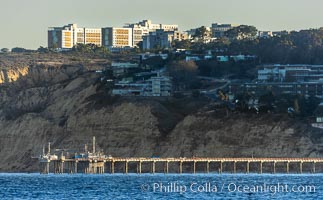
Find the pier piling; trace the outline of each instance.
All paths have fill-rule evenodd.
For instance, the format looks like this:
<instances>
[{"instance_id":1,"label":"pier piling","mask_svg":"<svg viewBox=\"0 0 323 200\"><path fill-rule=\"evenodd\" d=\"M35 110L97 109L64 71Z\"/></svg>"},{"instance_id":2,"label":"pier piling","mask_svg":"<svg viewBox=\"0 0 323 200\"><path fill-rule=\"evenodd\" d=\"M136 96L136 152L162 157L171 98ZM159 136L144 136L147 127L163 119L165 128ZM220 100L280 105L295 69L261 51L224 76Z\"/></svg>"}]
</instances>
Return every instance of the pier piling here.
<instances>
[{"instance_id":1,"label":"pier piling","mask_svg":"<svg viewBox=\"0 0 323 200\"><path fill-rule=\"evenodd\" d=\"M163 163L163 172L168 175L169 171L169 163L178 163L178 173L183 174L183 163L186 168L189 163L193 169L192 173L194 174L198 173L198 166L202 163L205 168L205 173L211 173L210 164L214 162L218 169L219 175L229 169L234 174L238 172L244 163L245 163L245 173L252 173L254 166L258 166L254 172L262 174L266 168L262 165L266 163L272 163L273 168L271 172L275 174L278 170L283 172L281 173L290 173L294 166L291 168L290 163L293 163L299 166L299 170L294 171L293 173L304 173L304 171L310 173L317 173L316 164L319 163L323 163L323 159L319 158L195 158L197 157L189 158L132 158L102 157L70 158L63 155L57 157L51 156L39 159L40 172L43 174L49 174L51 169L55 173L76 173L80 172L87 173L101 174L105 173L105 164L109 162L110 168L110 172L111 174L115 173L115 167L116 163L124 164L123 173L127 174L132 171L133 166L138 166L136 171L139 175L143 173L143 163L147 163L151 166L149 172L153 174L158 172L159 167L158 163ZM129 163L135 163L135 165L129 165Z\"/></svg>"}]
</instances>

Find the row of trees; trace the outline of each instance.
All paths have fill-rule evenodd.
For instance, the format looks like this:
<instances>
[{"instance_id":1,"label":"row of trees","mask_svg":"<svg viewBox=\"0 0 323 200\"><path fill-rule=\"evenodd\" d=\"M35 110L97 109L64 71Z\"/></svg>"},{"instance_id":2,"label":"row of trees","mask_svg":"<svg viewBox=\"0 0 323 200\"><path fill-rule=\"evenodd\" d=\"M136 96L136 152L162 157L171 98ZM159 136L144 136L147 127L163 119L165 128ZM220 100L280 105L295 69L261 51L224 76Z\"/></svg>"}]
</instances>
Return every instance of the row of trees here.
<instances>
[{"instance_id":1,"label":"row of trees","mask_svg":"<svg viewBox=\"0 0 323 200\"><path fill-rule=\"evenodd\" d=\"M242 26L235 27L225 32L224 36L208 43L206 43L211 33L204 27L200 27L196 32L193 41L187 40L173 42L173 48L189 49L197 53L202 53L206 50L211 50L217 54L222 55L250 54L258 56L259 63L290 63L323 64L323 39L323 28L288 32L274 37L260 38L257 37L257 30L254 26L240 25Z\"/></svg>"},{"instance_id":2,"label":"row of trees","mask_svg":"<svg viewBox=\"0 0 323 200\"><path fill-rule=\"evenodd\" d=\"M103 57L109 57L111 54L109 50L106 47L94 45L95 44L77 44L69 51L64 52L62 53L79 54L83 54L96 56ZM2 48L1 51L3 53L13 52L14 53L20 53L33 52L44 53L57 52L57 49L49 48L41 46L36 50L31 50L19 47L12 48L11 50L7 48Z\"/></svg>"},{"instance_id":3,"label":"row of trees","mask_svg":"<svg viewBox=\"0 0 323 200\"><path fill-rule=\"evenodd\" d=\"M80 44L75 45L69 53L73 53L84 54L95 56L104 57L109 57L111 54L109 50L106 47L102 46L98 46L94 44L82 44L78 43Z\"/></svg>"},{"instance_id":4,"label":"row of trees","mask_svg":"<svg viewBox=\"0 0 323 200\"><path fill-rule=\"evenodd\" d=\"M12 48L11 50L8 48L3 48L0 50L2 54L3 53L7 53L11 52L18 53L29 52L33 52L35 51L31 50L19 47L14 47L16 48Z\"/></svg>"}]
</instances>

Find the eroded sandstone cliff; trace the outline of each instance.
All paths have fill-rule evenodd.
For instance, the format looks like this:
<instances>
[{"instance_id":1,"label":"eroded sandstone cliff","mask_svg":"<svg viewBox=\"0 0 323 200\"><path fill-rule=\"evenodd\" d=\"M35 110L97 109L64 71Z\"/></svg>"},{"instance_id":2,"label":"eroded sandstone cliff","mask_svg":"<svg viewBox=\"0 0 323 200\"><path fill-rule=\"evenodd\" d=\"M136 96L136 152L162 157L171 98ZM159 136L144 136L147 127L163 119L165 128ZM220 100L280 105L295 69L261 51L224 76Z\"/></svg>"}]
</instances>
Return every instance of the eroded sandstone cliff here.
<instances>
[{"instance_id":1,"label":"eroded sandstone cliff","mask_svg":"<svg viewBox=\"0 0 323 200\"><path fill-rule=\"evenodd\" d=\"M89 72L87 66L79 63L64 63L52 65L47 63L33 64L23 67L13 73L20 74L13 82L7 81L0 86L0 171L37 171L38 163L30 157L39 155L42 151L42 146L48 142L52 142L52 148L71 149L79 150L95 136L100 149L113 156L156 156L187 157L194 156L209 157L264 156L273 157L282 156L295 157L308 156L315 157L322 156L322 144L323 138L319 130L311 128L306 122L291 119L284 115L266 114L257 115L253 114L230 113L228 117L221 108L214 107L211 101L205 98L185 98L181 99L169 98L123 98L111 97L107 94L99 80L100 74ZM28 73L22 73L27 69Z\"/></svg>"}]
</instances>

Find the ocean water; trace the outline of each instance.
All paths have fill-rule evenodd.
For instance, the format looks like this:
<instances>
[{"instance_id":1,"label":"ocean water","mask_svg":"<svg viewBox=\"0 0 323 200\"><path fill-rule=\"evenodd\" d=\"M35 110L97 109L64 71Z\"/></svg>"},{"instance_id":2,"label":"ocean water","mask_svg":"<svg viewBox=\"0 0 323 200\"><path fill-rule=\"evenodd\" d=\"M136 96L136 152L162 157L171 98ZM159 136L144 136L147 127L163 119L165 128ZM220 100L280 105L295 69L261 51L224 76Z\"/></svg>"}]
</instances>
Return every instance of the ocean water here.
<instances>
[{"instance_id":1,"label":"ocean water","mask_svg":"<svg viewBox=\"0 0 323 200\"><path fill-rule=\"evenodd\" d=\"M126 175L122 174L106 174L100 175L78 174L62 174L58 175L54 174L45 175L37 174L25 174L21 173L15 174L5 173L0 175L0 199L323 199L323 174L305 174L301 175L269 174L185 174L166 174L130 174Z\"/></svg>"}]
</instances>

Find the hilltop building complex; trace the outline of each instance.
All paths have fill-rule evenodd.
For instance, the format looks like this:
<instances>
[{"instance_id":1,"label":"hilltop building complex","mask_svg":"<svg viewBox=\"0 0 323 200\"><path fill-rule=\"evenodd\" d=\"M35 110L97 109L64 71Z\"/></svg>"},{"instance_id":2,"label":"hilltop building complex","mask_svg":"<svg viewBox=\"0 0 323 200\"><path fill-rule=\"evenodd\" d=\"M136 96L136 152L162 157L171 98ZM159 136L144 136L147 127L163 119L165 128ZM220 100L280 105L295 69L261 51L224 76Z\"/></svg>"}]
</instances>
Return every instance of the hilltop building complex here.
<instances>
[{"instance_id":1,"label":"hilltop building complex","mask_svg":"<svg viewBox=\"0 0 323 200\"><path fill-rule=\"evenodd\" d=\"M69 49L79 43L84 44L94 44L100 46L101 46L102 41L101 40L101 29L99 28L79 28L78 29L77 24L68 24L68 25L61 27L50 27L48 31L48 47L50 48L54 48Z\"/></svg>"},{"instance_id":2,"label":"hilltop building complex","mask_svg":"<svg viewBox=\"0 0 323 200\"><path fill-rule=\"evenodd\" d=\"M158 36L160 36L163 38L158 39L158 45L165 47L170 47L170 43L175 39L179 39L184 38L178 30L178 25L172 24L153 24L151 20L144 20L137 23L127 24L123 27L116 27L94 28L78 28L76 24L69 24L65 26L61 27L50 27L48 30L48 48L70 49L74 46L79 43L84 44L94 44L98 46L104 46L108 48L121 48L130 47L128 48L137 47L143 41L145 36L154 35L158 32ZM154 42L154 46L151 45L147 48L153 48L156 46Z\"/></svg>"}]
</instances>

